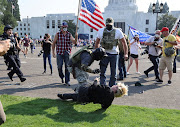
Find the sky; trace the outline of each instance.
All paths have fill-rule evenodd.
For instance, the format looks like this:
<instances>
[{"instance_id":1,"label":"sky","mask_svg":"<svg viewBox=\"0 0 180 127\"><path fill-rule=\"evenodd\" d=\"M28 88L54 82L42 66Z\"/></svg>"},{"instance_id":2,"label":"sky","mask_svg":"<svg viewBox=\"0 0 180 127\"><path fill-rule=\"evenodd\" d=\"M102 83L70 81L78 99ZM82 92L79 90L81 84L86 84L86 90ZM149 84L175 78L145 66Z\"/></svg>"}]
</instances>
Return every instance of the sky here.
<instances>
[{"instance_id":1,"label":"sky","mask_svg":"<svg viewBox=\"0 0 180 127\"><path fill-rule=\"evenodd\" d=\"M18 2L20 10L21 19L29 17L35 17L46 16L46 14L50 14L67 13L73 13L77 14L78 10L78 6L79 0L18 0ZM157 1L155 0L136 0L136 3L138 7L138 11L148 12L147 11L150 3L154 3ZM163 3L167 2L170 9L170 11L180 10L179 4L180 6L180 0L159 0L159 3ZM108 1L110 0L94 0L96 3L100 8L102 12L104 12L104 8L108 5Z\"/></svg>"}]
</instances>

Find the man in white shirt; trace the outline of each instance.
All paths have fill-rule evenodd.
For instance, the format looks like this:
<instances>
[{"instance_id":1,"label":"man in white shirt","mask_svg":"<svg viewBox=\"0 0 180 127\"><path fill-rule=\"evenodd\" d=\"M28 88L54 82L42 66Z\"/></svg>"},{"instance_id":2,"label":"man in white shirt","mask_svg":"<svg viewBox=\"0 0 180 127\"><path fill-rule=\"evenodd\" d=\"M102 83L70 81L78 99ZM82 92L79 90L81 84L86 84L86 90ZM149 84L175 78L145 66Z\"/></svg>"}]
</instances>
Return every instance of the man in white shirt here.
<instances>
[{"instance_id":1,"label":"man in white shirt","mask_svg":"<svg viewBox=\"0 0 180 127\"><path fill-rule=\"evenodd\" d=\"M117 74L116 70L117 66L117 60L119 51L119 47L118 46L120 42L122 42L124 51L124 53L125 61L128 57L128 49L127 44L122 31L119 29L114 28L114 20L111 18L107 18L106 21L106 27L104 28L99 29L97 36L96 42L95 44L95 48L99 48L100 46L101 45L105 50L108 57L105 58L100 61L100 68L101 72L100 77L100 84L102 85L106 85L106 75L105 75L108 64L110 63L111 74L109 84L110 87L114 85L115 85Z\"/></svg>"},{"instance_id":2,"label":"man in white shirt","mask_svg":"<svg viewBox=\"0 0 180 127\"><path fill-rule=\"evenodd\" d=\"M157 79L159 79L159 73L158 69L159 61L159 56L161 52L162 43L163 41L161 37L160 38L161 33L160 30L156 30L155 32L155 36L150 37L147 41L146 39L145 45L149 46L149 58L150 60L153 64L153 66L152 66L146 70L145 69L144 73L148 78L148 73L153 70L154 70L156 78Z\"/></svg>"}]
</instances>

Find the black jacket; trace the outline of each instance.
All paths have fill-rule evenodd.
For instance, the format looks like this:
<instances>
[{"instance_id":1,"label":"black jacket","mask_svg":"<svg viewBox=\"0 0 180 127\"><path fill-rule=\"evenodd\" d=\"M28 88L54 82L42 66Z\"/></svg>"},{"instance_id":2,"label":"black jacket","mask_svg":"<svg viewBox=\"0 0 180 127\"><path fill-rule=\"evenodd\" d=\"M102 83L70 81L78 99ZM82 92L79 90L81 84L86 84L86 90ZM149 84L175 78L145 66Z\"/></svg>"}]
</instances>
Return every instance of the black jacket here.
<instances>
[{"instance_id":1,"label":"black jacket","mask_svg":"<svg viewBox=\"0 0 180 127\"><path fill-rule=\"evenodd\" d=\"M109 107L112 103L112 102L114 99L114 93L110 88L110 87L103 85L93 85L95 84L88 86L80 86L78 94L77 101L84 103L94 102L93 103L95 104L97 103L101 104L102 108L105 109Z\"/></svg>"}]
</instances>

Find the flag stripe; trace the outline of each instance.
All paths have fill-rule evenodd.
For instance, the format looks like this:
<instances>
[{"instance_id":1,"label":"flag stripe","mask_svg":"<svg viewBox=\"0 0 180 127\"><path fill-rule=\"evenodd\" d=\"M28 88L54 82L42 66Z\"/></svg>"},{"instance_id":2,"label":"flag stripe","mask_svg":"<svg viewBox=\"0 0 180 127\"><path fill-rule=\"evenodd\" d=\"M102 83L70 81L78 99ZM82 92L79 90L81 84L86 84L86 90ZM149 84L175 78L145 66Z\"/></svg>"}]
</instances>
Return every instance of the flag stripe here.
<instances>
[{"instance_id":1,"label":"flag stripe","mask_svg":"<svg viewBox=\"0 0 180 127\"><path fill-rule=\"evenodd\" d=\"M79 20L80 20L89 26L97 31L98 31L98 28L97 28L93 26L89 23L83 19L79 18Z\"/></svg>"},{"instance_id":2,"label":"flag stripe","mask_svg":"<svg viewBox=\"0 0 180 127\"><path fill-rule=\"evenodd\" d=\"M80 14L80 16L87 17L90 19L90 17L92 21L93 19L93 21L99 23L97 24L101 24L101 28L102 27L105 25L103 20L96 17L87 12L88 11L82 10Z\"/></svg>"},{"instance_id":3,"label":"flag stripe","mask_svg":"<svg viewBox=\"0 0 180 127\"><path fill-rule=\"evenodd\" d=\"M101 12L99 8L94 1L95 0L82 0L81 10L79 15L78 19L86 24L92 28L98 31L99 28L103 28L105 26L103 17Z\"/></svg>"}]
</instances>

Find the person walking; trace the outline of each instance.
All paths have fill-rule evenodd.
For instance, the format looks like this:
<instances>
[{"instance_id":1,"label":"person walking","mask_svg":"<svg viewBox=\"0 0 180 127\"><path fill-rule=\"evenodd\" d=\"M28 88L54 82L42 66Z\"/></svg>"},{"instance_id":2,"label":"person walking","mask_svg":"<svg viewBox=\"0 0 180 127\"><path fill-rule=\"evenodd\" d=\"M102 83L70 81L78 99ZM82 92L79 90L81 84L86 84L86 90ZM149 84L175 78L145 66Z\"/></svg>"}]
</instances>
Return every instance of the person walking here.
<instances>
[{"instance_id":1,"label":"person walking","mask_svg":"<svg viewBox=\"0 0 180 127\"><path fill-rule=\"evenodd\" d=\"M4 40L9 39L11 40L10 46L10 50L7 51L7 60L9 63L12 68L13 66L13 68L8 74L9 78L13 81L13 79L12 79L14 74L16 73L18 76L21 82L23 82L27 79L23 77L23 74L20 69L20 60L18 54L18 49L23 52L19 46L19 44L18 44L16 39L14 37L12 33L12 29L13 29L10 25L6 25L4 28L3 38Z\"/></svg>"},{"instance_id":2,"label":"person walking","mask_svg":"<svg viewBox=\"0 0 180 127\"><path fill-rule=\"evenodd\" d=\"M126 79L127 71L126 73L126 68L124 56L124 52L122 43L120 43L119 46L119 59L118 63L119 77L117 80L121 80L120 81L124 79L125 77ZM128 37L125 33L124 36L126 40L127 45L129 45L129 41L130 42ZM128 48L128 56L129 54L129 46Z\"/></svg>"},{"instance_id":3,"label":"person walking","mask_svg":"<svg viewBox=\"0 0 180 127\"><path fill-rule=\"evenodd\" d=\"M163 83L163 79L162 81L164 71L166 68L167 66L168 73L168 77L169 77L167 85L171 85L172 81L171 82L173 71L173 61L176 54L175 49L172 47L175 45L177 45L176 37L173 35L169 33L169 29L167 27L163 27L161 30L163 36L164 36L163 40L162 55L161 59L160 60L159 68L160 76L159 80L157 80L157 83Z\"/></svg>"},{"instance_id":4,"label":"person walking","mask_svg":"<svg viewBox=\"0 0 180 127\"><path fill-rule=\"evenodd\" d=\"M62 83L64 83L64 76L65 78L65 81L66 85L70 85L70 74L67 68L68 63L69 61L69 57L71 53L72 47L72 43L75 44L77 43L78 34L76 32L75 37L75 38L73 37L71 33L67 31L68 27L68 26L67 22L63 22L61 27L61 31L56 34L52 45L52 52L54 59L56 57L57 58L57 65L59 74L59 76L61 79ZM65 64L65 76L64 75L63 70L62 66L63 68L63 61ZM56 49L57 57L56 56L55 53L55 47L56 45Z\"/></svg>"},{"instance_id":5,"label":"person walking","mask_svg":"<svg viewBox=\"0 0 180 127\"><path fill-rule=\"evenodd\" d=\"M141 74L138 69L138 50L142 48L141 47L139 40L139 35L136 34L132 40L131 39L130 46L130 62L127 68L127 74L129 74L129 70L133 62L133 58L135 60L136 68L136 72L137 74Z\"/></svg>"},{"instance_id":6,"label":"person walking","mask_svg":"<svg viewBox=\"0 0 180 127\"><path fill-rule=\"evenodd\" d=\"M30 46L31 41L28 37L28 36L27 34L23 40L24 44L23 42L24 46L23 44L24 48L24 54L25 58L27 58L27 54L29 49L29 44Z\"/></svg>"},{"instance_id":7,"label":"person walking","mask_svg":"<svg viewBox=\"0 0 180 127\"><path fill-rule=\"evenodd\" d=\"M151 36L147 41L146 39L145 45L149 46L149 51L148 55L149 53L149 58L153 65L154 66L152 66L146 70L145 69L144 74L148 77L149 72L153 70L154 70L155 75L155 79L158 80L159 78L159 73L158 69L159 63L159 56L161 53L162 43L163 41L161 37L160 38L161 33L160 30L156 30L155 32L155 36Z\"/></svg>"},{"instance_id":8,"label":"person walking","mask_svg":"<svg viewBox=\"0 0 180 127\"><path fill-rule=\"evenodd\" d=\"M44 40L42 42L43 56L44 70L45 71L41 74L45 74L46 72L46 60L48 57L49 67L50 65L51 74L51 76L53 72L52 71L51 56L51 47L52 43L50 37L50 36L47 32L44 37Z\"/></svg>"},{"instance_id":9,"label":"person walking","mask_svg":"<svg viewBox=\"0 0 180 127\"><path fill-rule=\"evenodd\" d=\"M111 73L109 84L110 87L114 85L116 81L117 77L117 72L116 72L118 56L119 50L118 46L120 42L120 40L123 45L125 61L128 57L128 49L126 41L122 32L120 29L114 28L114 20L111 18L107 18L106 21L106 27L104 28L99 29L98 34L97 32L97 37L95 45L95 48L99 48L100 46L100 45L105 49L106 53L108 56L104 58L100 61L100 72L101 70L100 77L100 84L102 85L106 85L106 70L109 63L110 63L110 67Z\"/></svg>"}]
</instances>

